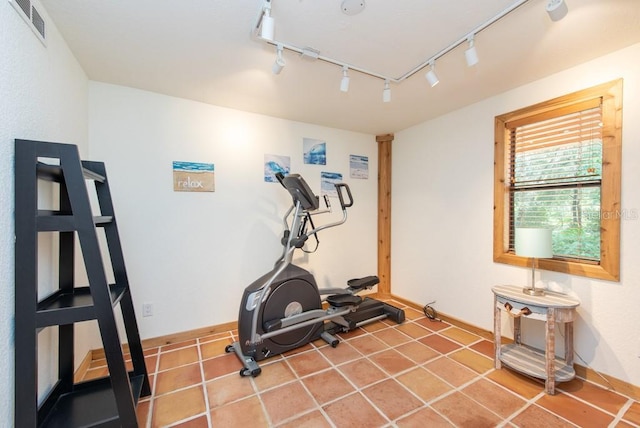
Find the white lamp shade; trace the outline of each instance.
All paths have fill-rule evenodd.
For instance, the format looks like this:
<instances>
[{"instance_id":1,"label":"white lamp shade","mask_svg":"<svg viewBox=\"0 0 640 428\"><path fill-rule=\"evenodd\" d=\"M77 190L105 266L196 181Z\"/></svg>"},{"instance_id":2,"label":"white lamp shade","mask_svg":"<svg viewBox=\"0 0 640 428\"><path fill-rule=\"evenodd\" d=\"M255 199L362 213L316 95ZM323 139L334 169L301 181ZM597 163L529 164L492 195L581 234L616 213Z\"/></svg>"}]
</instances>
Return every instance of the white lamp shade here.
<instances>
[{"instance_id":1,"label":"white lamp shade","mask_svg":"<svg viewBox=\"0 0 640 428\"><path fill-rule=\"evenodd\" d=\"M550 229L540 228L516 228L515 233L515 253L519 256L537 258L549 258L553 257L552 244L552 237Z\"/></svg>"}]
</instances>

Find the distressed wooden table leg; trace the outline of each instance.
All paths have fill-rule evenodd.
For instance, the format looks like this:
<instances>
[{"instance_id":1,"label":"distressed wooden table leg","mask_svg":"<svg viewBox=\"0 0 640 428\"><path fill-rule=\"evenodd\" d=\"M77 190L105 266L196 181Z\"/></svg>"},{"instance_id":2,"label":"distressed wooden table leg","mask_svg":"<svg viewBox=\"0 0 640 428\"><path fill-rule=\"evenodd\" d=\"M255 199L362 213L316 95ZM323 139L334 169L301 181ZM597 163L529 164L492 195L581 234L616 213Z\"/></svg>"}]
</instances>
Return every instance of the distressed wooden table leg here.
<instances>
[{"instance_id":1,"label":"distressed wooden table leg","mask_svg":"<svg viewBox=\"0 0 640 428\"><path fill-rule=\"evenodd\" d=\"M555 308L547 308L546 332L545 367L546 374L545 391L552 396L555 392L555 319Z\"/></svg>"},{"instance_id":2,"label":"distressed wooden table leg","mask_svg":"<svg viewBox=\"0 0 640 428\"><path fill-rule=\"evenodd\" d=\"M573 340L573 322L565 322L565 336L564 338L565 356L566 365L573 366L574 355Z\"/></svg>"},{"instance_id":3,"label":"distressed wooden table leg","mask_svg":"<svg viewBox=\"0 0 640 428\"><path fill-rule=\"evenodd\" d=\"M498 306L497 301L497 296L494 295L494 358L494 367L497 369L501 369L501 362L500 358L501 346L501 310Z\"/></svg>"}]
</instances>

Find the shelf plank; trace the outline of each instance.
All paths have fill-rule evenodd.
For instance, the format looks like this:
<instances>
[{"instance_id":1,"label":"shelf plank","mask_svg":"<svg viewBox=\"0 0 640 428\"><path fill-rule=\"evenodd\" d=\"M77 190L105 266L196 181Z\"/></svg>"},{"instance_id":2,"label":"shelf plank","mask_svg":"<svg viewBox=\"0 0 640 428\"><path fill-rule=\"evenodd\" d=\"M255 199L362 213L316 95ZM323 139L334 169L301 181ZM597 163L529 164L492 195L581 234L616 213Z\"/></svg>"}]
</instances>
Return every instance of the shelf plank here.
<instances>
[{"instance_id":1,"label":"shelf plank","mask_svg":"<svg viewBox=\"0 0 640 428\"><path fill-rule=\"evenodd\" d=\"M61 395L53 406L50 412L43 421L42 427L53 428L68 428L94 426L120 426L114 394L109 377L87 382L76 384L71 392ZM133 398L136 404L139 398L142 387L144 376L131 376L131 387Z\"/></svg>"},{"instance_id":2,"label":"shelf plank","mask_svg":"<svg viewBox=\"0 0 640 428\"><path fill-rule=\"evenodd\" d=\"M39 210L37 218L37 230L40 232L67 232L76 231L78 227L77 225L75 216L57 211L45 210ZM94 216L93 221L95 226L103 227L113 222L113 216Z\"/></svg>"},{"instance_id":3,"label":"shelf plank","mask_svg":"<svg viewBox=\"0 0 640 428\"><path fill-rule=\"evenodd\" d=\"M59 290L38 303L36 315L36 326L39 328L62 324L68 324L95 319L96 316L93 299L89 287L77 287L71 292ZM114 284L109 285L111 297L112 306L118 303L126 291L126 287L121 285Z\"/></svg>"},{"instance_id":4,"label":"shelf plank","mask_svg":"<svg viewBox=\"0 0 640 428\"><path fill-rule=\"evenodd\" d=\"M42 162L37 162L36 166L37 178L44 180L55 182L61 182L63 179L62 168L58 165L53 165Z\"/></svg>"},{"instance_id":5,"label":"shelf plank","mask_svg":"<svg viewBox=\"0 0 640 428\"><path fill-rule=\"evenodd\" d=\"M113 216L96 216L93 218L95 226L103 227L113 222Z\"/></svg>"},{"instance_id":6,"label":"shelf plank","mask_svg":"<svg viewBox=\"0 0 640 428\"><path fill-rule=\"evenodd\" d=\"M37 230L40 232L66 232L75 231L77 228L74 216L55 212L46 212L39 209L37 220Z\"/></svg>"},{"instance_id":7,"label":"shelf plank","mask_svg":"<svg viewBox=\"0 0 640 428\"><path fill-rule=\"evenodd\" d=\"M87 179L99 182L101 183L105 182L105 177L102 175L85 167L82 168L82 169L84 177Z\"/></svg>"},{"instance_id":8,"label":"shelf plank","mask_svg":"<svg viewBox=\"0 0 640 428\"><path fill-rule=\"evenodd\" d=\"M545 363L546 361L544 352L540 350L520 344L510 344L501 346L501 350L500 361L505 365L513 369L539 379L546 380ZM567 364L559 358L554 358L555 372L555 381L560 382L569 381L575 377L575 371L573 366Z\"/></svg>"},{"instance_id":9,"label":"shelf plank","mask_svg":"<svg viewBox=\"0 0 640 428\"><path fill-rule=\"evenodd\" d=\"M64 179L64 175L61 166L57 165L48 164L43 162L37 162L37 175L39 179L61 183ZM87 179L95 181L102 183L106 180L104 176L89 169L85 167L82 168L83 176Z\"/></svg>"}]
</instances>

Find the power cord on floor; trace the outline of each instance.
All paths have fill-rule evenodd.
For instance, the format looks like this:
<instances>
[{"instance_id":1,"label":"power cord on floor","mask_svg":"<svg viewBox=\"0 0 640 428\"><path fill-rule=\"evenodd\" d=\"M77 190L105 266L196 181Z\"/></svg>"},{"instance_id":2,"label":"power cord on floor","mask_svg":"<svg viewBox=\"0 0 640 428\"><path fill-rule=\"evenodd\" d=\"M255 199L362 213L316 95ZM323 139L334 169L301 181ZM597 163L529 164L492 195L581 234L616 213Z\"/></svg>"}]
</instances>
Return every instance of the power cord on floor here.
<instances>
[{"instance_id":1,"label":"power cord on floor","mask_svg":"<svg viewBox=\"0 0 640 428\"><path fill-rule=\"evenodd\" d=\"M423 311L426 317L431 321L442 321L437 317L437 313L436 310L430 305L432 305L437 301L433 301L429 303L428 303L423 307Z\"/></svg>"},{"instance_id":2,"label":"power cord on floor","mask_svg":"<svg viewBox=\"0 0 640 428\"><path fill-rule=\"evenodd\" d=\"M578 353L574 348L574 354L584 363L586 367L590 369L601 378L604 380L609 387L610 390L616 391L615 387L614 387L608 379L599 372L591 367ZM565 338L565 335L560 325L557 325L557 329L563 339Z\"/></svg>"}]
</instances>

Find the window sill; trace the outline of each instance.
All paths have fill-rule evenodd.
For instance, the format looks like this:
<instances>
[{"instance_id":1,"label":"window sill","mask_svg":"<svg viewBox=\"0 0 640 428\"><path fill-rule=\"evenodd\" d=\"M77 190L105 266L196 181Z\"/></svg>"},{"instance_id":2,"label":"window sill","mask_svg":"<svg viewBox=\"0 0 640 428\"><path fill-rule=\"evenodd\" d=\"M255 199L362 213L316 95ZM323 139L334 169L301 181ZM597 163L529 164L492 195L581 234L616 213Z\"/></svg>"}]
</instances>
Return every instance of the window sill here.
<instances>
[{"instance_id":1,"label":"window sill","mask_svg":"<svg viewBox=\"0 0 640 428\"><path fill-rule=\"evenodd\" d=\"M552 271L597 279L619 282L620 278L619 271L611 271L606 269L600 264L583 263L572 261L549 259L537 259L537 269ZM494 254L494 262L524 267L530 266L530 259L525 257L518 256L511 253L501 253L499 254Z\"/></svg>"}]
</instances>

